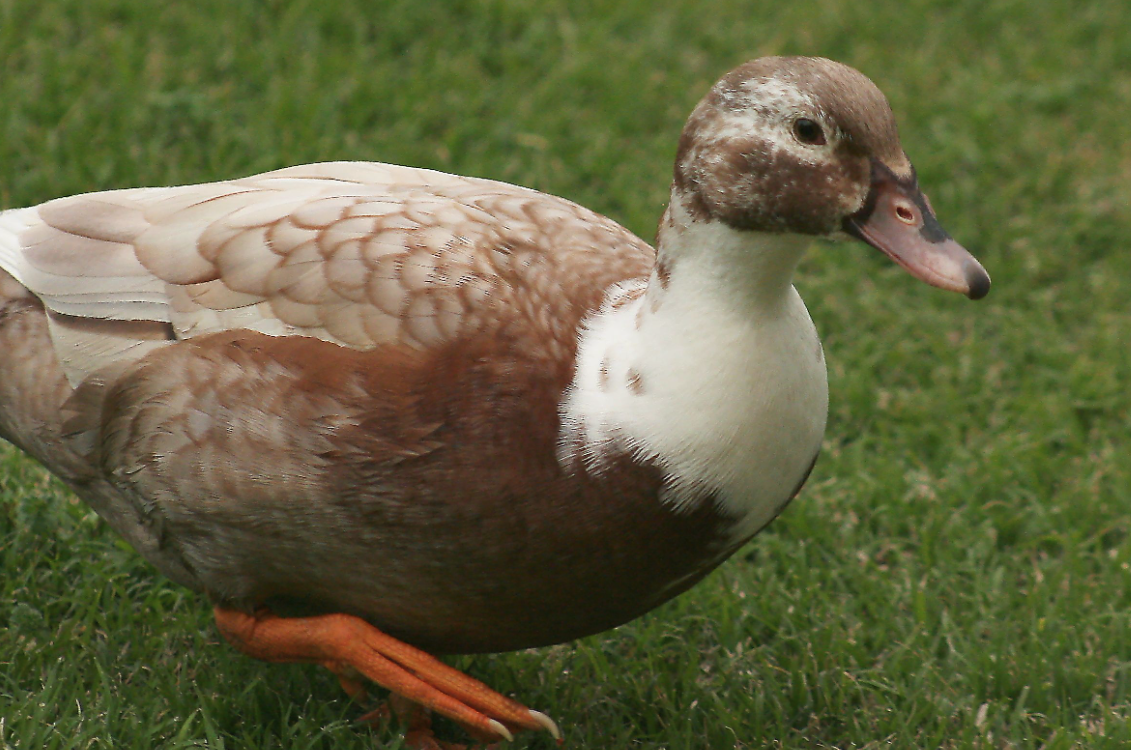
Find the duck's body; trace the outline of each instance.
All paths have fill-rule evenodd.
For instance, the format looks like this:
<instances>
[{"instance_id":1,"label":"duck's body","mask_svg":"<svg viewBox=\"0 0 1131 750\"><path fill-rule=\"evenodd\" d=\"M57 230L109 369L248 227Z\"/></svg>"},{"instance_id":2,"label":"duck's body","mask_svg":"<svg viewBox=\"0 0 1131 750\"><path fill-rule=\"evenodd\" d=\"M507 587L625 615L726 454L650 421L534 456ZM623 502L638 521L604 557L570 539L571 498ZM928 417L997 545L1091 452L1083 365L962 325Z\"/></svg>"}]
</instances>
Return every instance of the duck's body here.
<instances>
[{"instance_id":1,"label":"duck's body","mask_svg":"<svg viewBox=\"0 0 1131 750\"><path fill-rule=\"evenodd\" d=\"M42 320L38 325L0 327L2 349L56 350L57 358L32 371L24 358L4 358L5 382L27 379L18 394L50 384L52 399L15 398L3 411L48 427L46 463L76 451L60 474L167 575L223 601L247 607L282 598L327 611L353 613L416 645L447 652L508 650L571 639L623 623L692 585L769 520L799 486L819 447L827 402L820 342L788 278L801 246L766 249L785 266L770 269L782 294L766 309L744 311L698 263L682 264L645 295L654 265L653 249L613 222L566 201L509 185L383 165L340 163L294 168L231 183L77 196L0 216L23 252L6 263L41 297L20 296L7 310ZM67 293L95 274L105 293ZM68 423L60 424L60 393L66 395ZM783 430L800 433L783 448ZM4 429L18 444L25 430Z\"/></svg>"},{"instance_id":2,"label":"duck's body","mask_svg":"<svg viewBox=\"0 0 1131 750\"><path fill-rule=\"evenodd\" d=\"M824 359L815 330L791 280L808 235L857 233L930 282L979 296L989 287L979 266L927 231L938 226L919 194L880 93L856 72L833 63L784 58L756 61L724 78L693 114L681 142L671 203L660 226L657 251L612 221L564 200L510 185L388 165L337 163L297 167L228 183L90 193L0 214L0 425L0 433L58 474L168 577L206 593L224 609L252 611L258 606L353 615L410 644L442 652L496 651L559 642L619 625L687 589L770 521L799 490L821 446L827 406ZM885 200L914 213L921 238L893 241ZM819 144L795 127L799 117L822 130ZM864 103L835 101L841 88L854 86ZM790 178L779 185L760 183L775 171Z\"/></svg>"}]
</instances>

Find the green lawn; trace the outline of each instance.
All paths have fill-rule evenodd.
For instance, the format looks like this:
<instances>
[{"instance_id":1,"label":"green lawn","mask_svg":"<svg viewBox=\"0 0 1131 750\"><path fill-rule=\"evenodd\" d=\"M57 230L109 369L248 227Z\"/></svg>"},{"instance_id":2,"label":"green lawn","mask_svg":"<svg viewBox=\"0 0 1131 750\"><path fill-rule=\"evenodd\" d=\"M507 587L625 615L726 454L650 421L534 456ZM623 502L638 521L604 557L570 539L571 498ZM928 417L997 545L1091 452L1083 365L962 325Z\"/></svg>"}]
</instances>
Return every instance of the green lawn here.
<instances>
[{"instance_id":1,"label":"green lawn","mask_svg":"<svg viewBox=\"0 0 1131 750\"><path fill-rule=\"evenodd\" d=\"M995 280L991 295L979 304L923 286L865 246L814 246L797 281L824 338L830 371L831 414L824 454L803 494L775 524L692 592L618 631L539 651L456 659L457 666L558 719L570 748L1125 748L1131 741L1131 148L1131 7L1125 1L919 0L801 0L760 4L735 0L523 0L271 2L247 0L0 0L0 206L18 206L85 190L209 180L314 160L371 158L517 182L577 200L651 238L666 196L676 140L686 114L719 75L746 59L769 53L821 54L855 65L876 80L893 102L907 149L945 226L979 256ZM397 732L355 725L360 710L316 667L263 664L238 655L217 637L206 600L166 582L33 462L0 447L0 748L397 748ZM523 736L512 747L552 748L550 738Z\"/></svg>"}]
</instances>

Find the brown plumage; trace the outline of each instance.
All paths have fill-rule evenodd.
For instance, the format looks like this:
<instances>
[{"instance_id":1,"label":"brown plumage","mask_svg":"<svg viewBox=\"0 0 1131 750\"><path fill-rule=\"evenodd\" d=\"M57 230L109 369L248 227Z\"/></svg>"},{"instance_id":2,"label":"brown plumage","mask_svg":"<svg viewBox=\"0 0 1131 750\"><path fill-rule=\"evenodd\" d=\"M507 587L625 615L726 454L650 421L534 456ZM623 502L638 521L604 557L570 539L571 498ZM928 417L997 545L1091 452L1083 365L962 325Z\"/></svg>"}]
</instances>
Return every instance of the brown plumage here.
<instances>
[{"instance_id":1,"label":"brown plumage","mask_svg":"<svg viewBox=\"0 0 1131 750\"><path fill-rule=\"evenodd\" d=\"M791 235L860 236L930 283L980 296L989 286L982 268L942 232L917 188L883 96L859 73L830 61L774 58L744 65L723 79L693 113L679 145L671 203L661 222L658 253L621 226L568 201L501 183L381 164L321 163L210 185L94 192L0 215L0 434L43 462L167 576L212 598L222 631L235 645L260 658L321 662L353 689L356 670L461 722L480 737L554 725L387 636L438 652L498 651L560 642L621 624L689 588L774 517L799 490L819 448L827 404L823 357L811 321L789 283L803 244ZM819 139L796 139L798 116L821 129Z\"/></svg>"}]
</instances>

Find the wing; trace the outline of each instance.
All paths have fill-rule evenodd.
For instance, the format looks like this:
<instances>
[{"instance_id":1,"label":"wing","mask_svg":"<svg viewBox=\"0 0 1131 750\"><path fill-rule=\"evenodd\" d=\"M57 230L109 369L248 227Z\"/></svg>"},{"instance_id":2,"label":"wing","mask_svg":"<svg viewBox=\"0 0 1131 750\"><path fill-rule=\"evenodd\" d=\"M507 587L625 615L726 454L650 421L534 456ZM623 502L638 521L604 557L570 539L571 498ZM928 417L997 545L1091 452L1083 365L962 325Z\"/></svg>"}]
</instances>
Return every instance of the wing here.
<instances>
[{"instance_id":1,"label":"wing","mask_svg":"<svg viewBox=\"0 0 1131 750\"><path fill-rule=\"evenodd\" d=\"M303 335L364 351L391 343L423 350L479 332L504 337L549 357L572 353L577 323L611 283L648 273L654 257L653 249L618 224L565 200L503 183L382 164L338 162L290 168L238 180L180 187L131 189L79 195L0 214L0 266L40 298L49 312L53 342L69 381L75 385L97 370L122 361L134 361L170 341L243 328L276 336Z\"/></svg>"}]
</instances>

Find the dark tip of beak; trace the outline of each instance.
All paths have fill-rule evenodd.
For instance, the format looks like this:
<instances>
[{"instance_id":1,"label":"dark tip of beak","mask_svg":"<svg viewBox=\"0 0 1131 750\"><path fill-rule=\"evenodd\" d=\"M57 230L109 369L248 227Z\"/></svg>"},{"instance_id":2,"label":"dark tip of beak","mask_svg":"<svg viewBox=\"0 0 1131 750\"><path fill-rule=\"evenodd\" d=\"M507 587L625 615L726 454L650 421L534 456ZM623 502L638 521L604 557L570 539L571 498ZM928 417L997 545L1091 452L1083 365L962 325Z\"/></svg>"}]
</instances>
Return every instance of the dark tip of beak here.
<instances>
[{"instance_id":1,"label":"dark tip of beak","mask_svg":"<svg viewBox=\"0 0 1131 750\"><path fill-rule=\"evenodd\" d=\"M968 286L967 297L972 300L977 300L981 299L987 295L991 286L991 281L989 276L983 268L976 262L967 262L964 269L966 280Z\"/></svg>"}]
</instances>

